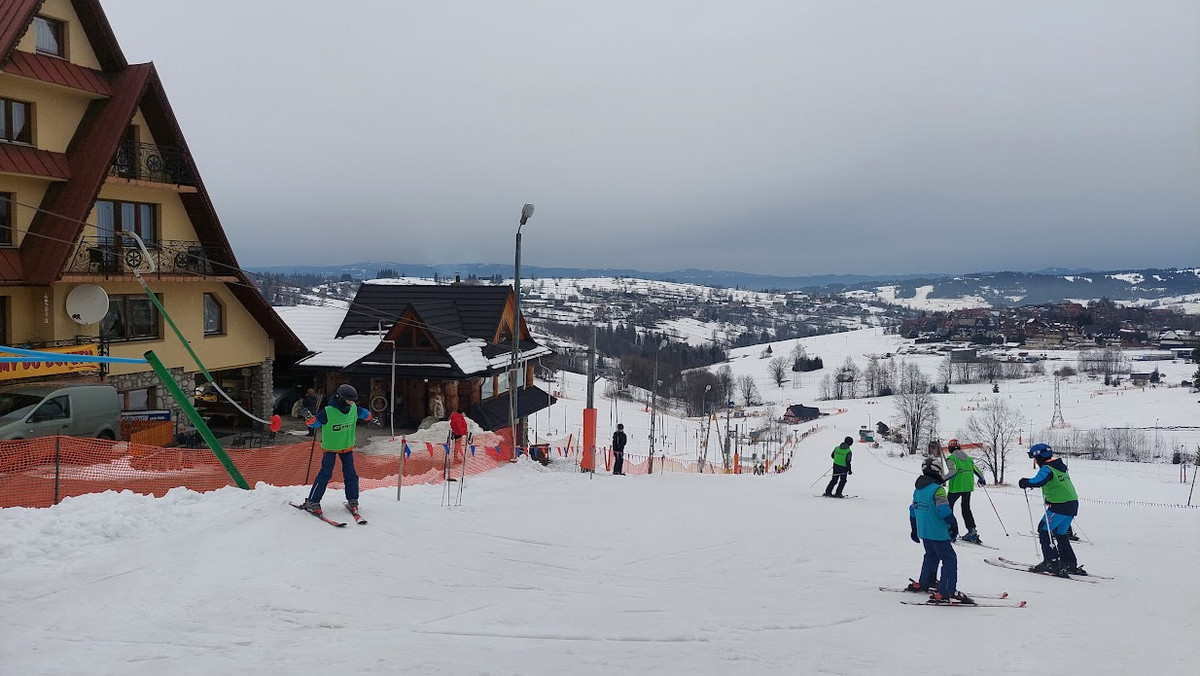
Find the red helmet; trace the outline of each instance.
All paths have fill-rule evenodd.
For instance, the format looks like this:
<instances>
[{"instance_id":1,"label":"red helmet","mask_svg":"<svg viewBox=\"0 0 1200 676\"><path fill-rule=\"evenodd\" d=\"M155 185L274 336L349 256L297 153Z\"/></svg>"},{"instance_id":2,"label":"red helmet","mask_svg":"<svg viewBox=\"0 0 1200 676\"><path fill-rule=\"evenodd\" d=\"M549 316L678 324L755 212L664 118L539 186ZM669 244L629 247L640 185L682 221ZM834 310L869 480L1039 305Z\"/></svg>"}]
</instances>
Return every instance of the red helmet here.
<instances>
[{"instance_id":1,"label":"red helmet","mask_svg":"<svg viewBox=\"0 0 1200 676\"><path fill-rule=\"evenodd\" d=\"M949 450L957 450L961 449L960 442L955 438L953 438L948 441L947 446Z\"/></svg>"}]
</instances>

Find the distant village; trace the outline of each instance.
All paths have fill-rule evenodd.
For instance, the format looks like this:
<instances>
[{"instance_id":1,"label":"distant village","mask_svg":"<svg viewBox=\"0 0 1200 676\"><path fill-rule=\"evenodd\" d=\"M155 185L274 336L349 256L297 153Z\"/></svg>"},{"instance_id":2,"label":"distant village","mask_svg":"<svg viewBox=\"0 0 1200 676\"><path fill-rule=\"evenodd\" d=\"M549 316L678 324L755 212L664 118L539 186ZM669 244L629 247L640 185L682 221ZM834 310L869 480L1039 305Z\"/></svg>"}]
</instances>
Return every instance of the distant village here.
<instances>
[{"instance_id":1,"label":"distant village","mask_svg":"<svg viewBox=\"0 0 1200 676\"><path fill-rule=\"evenodd\" d=\"M965 341L982 345L1023 345L1032 349L1053 349L1099 346L1158 349L1172 352L1173 356L1185 357L1200 345L1200 318L1170 309L1120 306L1105 298L1085 305L1077 302L1066 302L1005 308L981 308L947 311L925 312L901 322L899 333L918 342Z\"/></svg>"}]
</instances>

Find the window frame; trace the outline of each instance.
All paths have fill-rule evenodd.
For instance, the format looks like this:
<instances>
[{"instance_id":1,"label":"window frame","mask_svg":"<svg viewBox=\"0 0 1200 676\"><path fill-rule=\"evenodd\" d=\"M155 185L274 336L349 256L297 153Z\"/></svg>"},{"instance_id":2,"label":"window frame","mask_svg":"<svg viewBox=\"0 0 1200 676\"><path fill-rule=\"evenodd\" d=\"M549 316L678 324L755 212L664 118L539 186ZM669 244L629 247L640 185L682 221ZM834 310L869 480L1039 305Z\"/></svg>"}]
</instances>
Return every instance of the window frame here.
<instances>
[{"instance_id":1,"label":"window frame","mask_svg":"<svg viewBox=\"0 0 1200 676\"><path fill-rule=\"evenodd\" d=\"M160 239L160 205L156 203L138 202L103 198L95 201L93 208L95 215L97 229L102 239L117 240L120 236L120 231L127 230L137 233L147 246L156 246ZM107 231L101 222L100 213L102 204L111 205L112 219L112 232ZM123 213L127 210L123 207L131 207L134 224L130 227L125 226ZM149 237L143 231L142 216L148 212L151 220Z\"/></svg>"},{"instance_id":2,"label":"window frame","mask_svg":"<svg viewBox=\"0 0 1200 676\"><path fill-rule=\"evenodd\" d=\"M225 306L215 293L207 292L202 293L203 316L202 320L203 326L203 333L206 337L211 336L219 336L226 335L226 317ZM216 330L209 330L209 299L216 306L217 314L217 322L218 326Z\"/></svg>"},{"instance_id":3,"label":"window frame","mask_svg":"<svg viewBox=\"0 0 1200 676\"><path fill-rule=\"evenodd\" d=\"M163 336L162 323L162 316L149 298L142 294L130 294L126 295L109 295L110 309L100 323L100 338L109 342L132 342L156 340L161 340ZM131 301L143 301L149 306L154 326L153 334L143 334L131 335L133 326L131 319L133 312L130 307ZM121 315L122 335L116 335L106 332L105 322L111 314L114 303L121 306ZM160 303L163 297L158 295Z\"/></svg>"},{"instance_id":4,"label":"window frame","mask_svg":"<svg viewBox=\"0 0 1200 676\"><path fill-rule=\"evenodd\" d=\"M29 145L33 145L33 103L5 97L0 97L0 141ZM21 134L11 131L13 116L13 110L16 105L22 107L25 121L25 125Z\"/></svg>"},{"instance_id":5,"label":"window frame","mask_svg":"<svg viewBox=\"0 0 1200 676\"><path fill-rule=\"evenodd\" d=\"M15 214L16 203L14 193L6 192L0 192L0 247L9 247L14 246Z\"/></svg>"},{"instance_id":6,"label":"window frame","mask_svg":"<svg viewBox=\"0 0 1200 676\"><path fill-rule=\"evenodd\" d=\"M42 15L34 16L35 50L37 54L67 59L67 38L66 22L59 19ZM52 32L58 51L50 51L42 48L41 41L43 27Z\"/></svg>"},{"instance_id":7,"label":"window frame","mask_svg":"<svg viewBox=\"0 0 1200 676\"><path fill-rule=\"evenodd\" d=\"M122 402L122 411L147 411L157 409L157 386L146 387L120 391ZM133 408L133 404L131 400L132 394L146 392L145 408Z\"/></svg>"}]
</instances>

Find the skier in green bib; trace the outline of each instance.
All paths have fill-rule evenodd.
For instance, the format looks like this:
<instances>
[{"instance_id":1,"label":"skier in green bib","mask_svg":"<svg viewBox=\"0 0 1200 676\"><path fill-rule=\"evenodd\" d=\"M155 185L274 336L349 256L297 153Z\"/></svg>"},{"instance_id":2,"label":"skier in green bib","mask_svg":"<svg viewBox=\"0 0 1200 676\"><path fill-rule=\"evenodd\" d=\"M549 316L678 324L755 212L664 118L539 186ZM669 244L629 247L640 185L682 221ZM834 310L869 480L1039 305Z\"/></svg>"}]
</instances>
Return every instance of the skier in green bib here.
<instances>
[{"instance_id":1,"label":"skier in green bib","mask_svg":"<svg viewBox=\"0 0 1200 676\"><path fill-rule=\"evenodd\" d=\"M851 465L852 453L849 448L853 443L853 438L847 436L840 445L836 447L831 454L833 461L832 477L824 492L825 497L843 498L843 491L849 474L852 474Z\"/></svg>"},{"instance_id":2,"label":"skier in green bib","mask_svg":"<svg viewBox=\"0 0 1200 676\"><path fill-rule=\"evenodd\" d=\"M1037 533L1043 554L1043 561L1031 568L1032 572L1047 573L1063 577L1071 575L1087 575L1086 571L1079 565L1068 535L1071 524L1078 511L1078 497L1065 462L1054 456L1052 446L1040 442L1032 446L1028 453L1039 469L1033 478L1020 478L1018 485L1023 490L1040 487L1046 504L1045 515L1038 525Z\"/></svg>"},{"instance_id":3,"label":"skier in green bib","mask_svg":"<svg viewBox=\"0 0 1200 676\"><path fill-rule=\"evenodd\" d=\"M309 495L301 507L317 515L322 515L321 501L333 472L337 458L341 459L347 507L351 513L357 514L358 509L359 487L358 476L354 466L353 452L356 441L356 427L359 420L370 421L372 417L369 410L357 408L356 402L358 398L357 390L349 384L342 384L324 408L314 414L306 409L301 412L309 428L322 430L321 443L323 453L321 467L315 479Z\"/></svg>"},{"instance_id":4,"label":"skier in green bib","mask_svg":"<svg viewBox=\"0 0 1200 676\"><path fill-rule=\"evenodd\" d=\"M981 543L971 508L971 497L977 480L979 486L984 486L987 481L976 466L974 459L965 452L957 439L950 439L947 445L947 475L946 486L949 504L952 510L957 501L962 500L962 516L968 532L960 538L966 542Z\"/></svg>"}]
</instances>

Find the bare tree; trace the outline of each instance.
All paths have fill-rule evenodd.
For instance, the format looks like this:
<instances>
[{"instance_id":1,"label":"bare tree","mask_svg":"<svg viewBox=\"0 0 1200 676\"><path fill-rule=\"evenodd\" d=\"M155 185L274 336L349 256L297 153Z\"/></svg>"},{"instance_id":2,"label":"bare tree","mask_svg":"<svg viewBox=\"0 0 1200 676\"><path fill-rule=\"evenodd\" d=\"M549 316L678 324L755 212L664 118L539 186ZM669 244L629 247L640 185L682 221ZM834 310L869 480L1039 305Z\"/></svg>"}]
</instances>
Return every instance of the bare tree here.
<instances>
[{"instance_id":1,"label":"bare tree","mask_svg":"<svg viewBox=\"0 0 1200 676\"><path fill-rule=\"evenodd\" d=\"M871 356L868 361L868 365L863 372L862 379L865 391L863 392L864 396L871 397L879 396L880 386L881 367L877 356Z\"/></svg>"},{"instance_id":2,"label":"bare tree","mask_svg":"<svg viewBox=\"0 0 1200 676\"><path fill-rule=\"evenodd\" d=\"M894 401L897 416L908 432L906 443L910 454L914 454L921 445L921 438L929 432L931 419L936 420L937 406L934 396L930 392L930 383L920 368L915 365L905 363L899 367L899 379L897 395Z\"/></svg>"},{"instance_id":3,"label":"bare tree","mask_svg":"<svg viewBox=\"0 0 1200 676\"><path fill-rule=\"evenodd\" d=\"M992 475L993 483L1004 483L1007 466L1008 454L1021 432L1023 416L1019 409L1011 409L1006 400L995 396L968 418L966 425L968 438L981 442L983 454L982 464Z\"/></svg>"},{"instance_id":4,"label":"bare tree","mask_svg":"<svg viewBox=\"0 0 1200 676\"><path fill-rule=\"evenodd\" d=\"M820 398L823 400L828 400L833 398L833 391L834 391L831 374L826 373L820 382Z\"/></svg>"},{"instance_id":5,"label":"bare tree","mask_svg":"<svg viewBox=\"0 0 1200 676\"><path fill-rule=\"evenodd\" d=\"M782 387L783 383L787 381L789 376L789 365L786 357L778 356L771 359L768 365L768 372L777 387Z\"/></svg>"},{"instance_id":6,"label":"bare tree","mask_svg":"<svg viewBox=\"0 0 1200 676\"><path fill-rule=\"evenodd\" d=\"M950 356L948 354L945 359L943 359L939 366L938 373L938 378L942 386L943 391L948 391L949 386L952 382L952 364Z\"/></svg>"},{"instance_id":7,"label":"bare tree","mask_svg":"<svg viewBox=\"0 0 1200 676\"><path fill-rule=\"evenodd\" d=\"M753 377L749 375L743 375L736 378L736 386L744 401L746 406L752 406L758 394L757 387Z\"/></svg>"}]
</instances>

